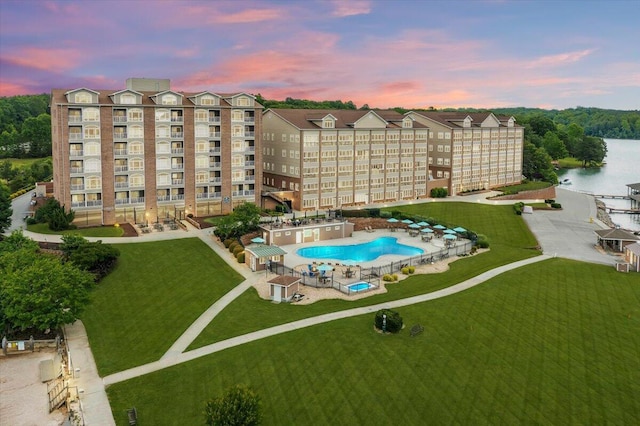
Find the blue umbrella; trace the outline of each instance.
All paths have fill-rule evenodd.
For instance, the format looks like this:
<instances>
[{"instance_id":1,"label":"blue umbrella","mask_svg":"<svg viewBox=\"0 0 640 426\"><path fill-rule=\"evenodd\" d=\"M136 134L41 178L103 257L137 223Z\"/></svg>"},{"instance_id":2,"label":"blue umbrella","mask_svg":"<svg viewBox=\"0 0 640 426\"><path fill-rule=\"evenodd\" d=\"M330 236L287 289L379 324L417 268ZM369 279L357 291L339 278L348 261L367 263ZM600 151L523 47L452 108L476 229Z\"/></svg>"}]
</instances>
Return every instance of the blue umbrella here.
<instances>
[{"instance_id":1,"label":"blue umbrella","mask_svg":"<svg viewBox=\"0 0 640 426\"><path fill-rule=\"evenodd\" d=\"M443 233L448 234L456 234L456 231L449 229L447 229L443 231Z\"/></svg>"},{"instance_id":2,"label":"blue umbrella","mask_svg":"<svg viewBox=\"0 0 640 426\"><path fill-rule=\"evenodd\" d=\"M251 242L259 244L263 244L267 241L266 240L260 237L256 237L251 240Z\"/></svg>"},{"instance_id":3,"label":"blue umbrella","mask_svg":"<svg viewBox=\"0 0 640 426\"><path fill-rule=\"evenodd\" d=\"M434 231L432 229L428 228L425 228L420 231L423 233L433 233Z\"/></svg>"},{"instance_id":4,"label":"blue umbrella","mask_svg":"<svg viewBox=\"0 0 640 426\"><path fill-rule=\"evenodd\" d=\"M443 238L449 240L455 240L457 238L456 235L451 234L447 234L446 236L445 234Z\"/></svg>"},{"instance_id":5,"label":"blue umbrella","mask_svg":"<svg viewBox=\"0 0 640 426\"><path fill-rule=\"evenodd\" d=\"M463 233L467 231L465 228L459 227L457 227L453 229L455 232L459 233Z\"/></svg>"},{"instance_id":6,"label":"blue umbrella","mask_svg":"<svg viewBox=\"0 0 640 426\"><path fill-rule=\"evenodd\" d=\"M421 226L418 224L413 223L409 225L409 227L415 229L419 229Z\"/></svg>"},{"instance_id":7,"label":"blue umbrella","mask_svg":"<svg viewBox=\"0 0 640 426\"><path fill-rule=\"evenodd\" d=\"M402 220L402 223L407 224L412 224L413 222L413 221L409 219L406 219Z\"/></svg>"},{"instance_id":8,"label":"blue umbrella","mask_svg":"<svg viewBox=\"0 0 640 426\"><path fill-rule=\"evenodd\" d=\"M438 224L432 227L435 229L442 230L446 229L446 227L442 225Z\"/></svg>"},{"instance_id":9,"label":"blue umbrella","mask_svg":"<svg viewBox=\"0 0 640 426\"><path fill-rule=\"evenodd\" d=\"M322 264L317 267L318 270L326 272L327 271L331 271L333 270L333 266L326 264Z\"/></svg>"},{"instance_id":10,"label":"blue umbrella","mask_svg":"<svg viewBox=\"0 0 640 426\"><path fill-rule=\"evenodd\" d=\"M393 218L388 219L387 222L391 223L395 223L399 222L398 219L391 217Z\"/></svg>"},{"instance_id":11,"label":"blue umbrella","mask_svg":"<svg viewBox=\"0 0 640 426\"><path fill-rule=\"evenodd\" d=\"M425 222L426 221L422 221L417 223L420 227L424 227L429 226L429 223Z\"/></svg>"}]
</instances>

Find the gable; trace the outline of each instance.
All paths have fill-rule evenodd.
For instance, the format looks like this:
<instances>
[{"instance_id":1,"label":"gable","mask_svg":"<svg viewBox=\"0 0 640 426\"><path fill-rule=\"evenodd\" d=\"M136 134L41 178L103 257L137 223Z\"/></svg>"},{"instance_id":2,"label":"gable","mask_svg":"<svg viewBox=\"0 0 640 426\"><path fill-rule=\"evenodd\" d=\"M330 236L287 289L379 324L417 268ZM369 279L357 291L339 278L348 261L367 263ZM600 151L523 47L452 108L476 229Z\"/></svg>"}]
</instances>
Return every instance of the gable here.
<instances>
[{"instance_id":1,"label":"gable","mask_svg":"<svg viewBox=\"0 0 640 426\"><path fill-rule=\"evenodd\" d=\"M68 103L79 103L83 104L92 103L98 103L99 92L84 88L80 88L66 92L65 94Z\"/></svg>"},{"instance_id":2,"label":"gable","mask_svg":"<svg viewBox=\"0 0 640 426\"><path fill-rule=\"evenodd\" d=\"M500 122L495 116L493 113L490 113L481 124L481 127L498 127L500 126Z\"/></svg>"},{"instance_id":3,"label":"gable","mask_svg":"<svg viewBox=\"0 0 640 426\"><path fill-rule=\"evenodd\" d=\"M357 129L358 128L364 129L365 128L387 128L387 122L374 112L370 111L354 123L353 127Z\"/></svg>"}]
</instances>

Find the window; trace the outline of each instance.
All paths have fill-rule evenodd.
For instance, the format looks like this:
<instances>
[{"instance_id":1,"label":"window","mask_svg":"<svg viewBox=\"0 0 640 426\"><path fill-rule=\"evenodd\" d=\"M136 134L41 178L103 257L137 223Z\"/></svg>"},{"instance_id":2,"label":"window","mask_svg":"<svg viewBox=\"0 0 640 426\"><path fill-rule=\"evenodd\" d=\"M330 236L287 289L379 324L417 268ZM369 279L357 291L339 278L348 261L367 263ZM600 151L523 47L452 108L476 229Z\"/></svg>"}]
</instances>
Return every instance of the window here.
<instances>
[{"instance_id":1,"label":"window","mask_svg":"<svg viewBox=\"0 0 640 426\"><path fill-rule=\"evenodd\" d=\"M122 94L120 97L120 103L123 104L135 104L136 102L136 96L130 93L125 93L127 94Z\"/></svg>"},{"instance_id":2,"label":"window","mask_svg":"<svg viewBox=\"0 0 640 426\"><path fill-rule=\"evenodd\" d=\"M286 149L282 149L282 157L285 158L286 158L287 154L287 150Z\"/></svg>"},{"instance_id":3,"label":"window","mask_svg":"<svg viewBox=\"0 0 640 426\"><path fill-rule=\"evenodd\" d=\"M334 128L335 126L334 120L330 118L326 118L328 119L323 119L323 123L322 127L325 128Z\"/></svg>"},{"instance_id":4,"label":"window","mask_svg":"<svg viewBox=\"0 0 640 426\"><path fill-rule=\"evenodd\" d=\"M100 172L100 160L91 158L93 159L87 159L84 163L84 171L85 173L96 172Z\"/></svg>"},{"instance_id":5,"label":"window","mask_svg":"<svg viewBox=\"0 0 640 426\"><path fill-rule=\"evenodd\" d=\"M164 105L177 105L177 96L170 94L166 94L162 96L161 104Z\"/></svg>"},{"instance_id":6,"label":"window","mask_svg":"<svg viewBox=\"0 0 640 426\"><path fill-rule=\"evenodd\" d=\"M142 122L143 120L143 114L142 110L138 109L131 109L129 110L128 111L128 121L138 122Z\"/></svg>"},{"instance_id":7,"label":"window","mask_svg":"<svg viewBox=\"0 0 640 426\"><path fill-rule=\"evenodd\" d=\"M287 169L287 166L286 165L282 165L281 168L283 173L286 173Z\"/></svg>"},{"instance_id":8,"label":"window","mask_svg":"<svg viewBox=\"0 0 640 426\"><path fill-rule=\"evenodd\" d=\"M100 144L95 142L90 142L85 144L84 149L84 155L90 156L93 155L100 155Z\"/></svg>"},{"instance_id":9,"label":"window","mask_svg":"<svg viewBox=\"0 0 640 426\"><path fill-rule=\"evenodd\" d=\"M84 128L84 137L85 139L92 138L100 138L100 128L96 126L88 126Z\"/></svg>"},{"instance_id":10,"label":"window","mask_svg":"<svg viewBox=\"0 0 640 426\"><path fill-rule=\"evenodd\" d=\"M75 102L78 103L91 103L92 101L92 95L86 92L80 92L75 95Z\"/></svg>"},{"instance_id":11,"label":"window","mask_svg":"<svg viewBox=\"0 0 640 426\"><path fill-rule=\"evenodd\" d=\"M157 111L156 109L155 117L156 121L170 121L170 111L168 110L162 109L158 109Z\"/></svg>"},{"instance_id":12,"label":"window","mask_svg":"<svg viewBox=\"0 0 640 426\"><path fill-rule=\"evenodd\" d=\"M201 156L196 156L196 168L208 168L209 164L209 157L207 156L199 155Z\"/></svg>"},{"instance_id":13,"label":"window","mask_svg":"<svg viewBox=\"0 0 640 426\"><path fill-rule=\"evenodd\" d=\"M236 105L241 106L249 106L249 99L245 96L240 96L242 97L238 97L236 101Z\"/></svg>"},{"instance_id":14,"label":"window","mask_svg":"<svg viewBox=\"0 0 640 426\"><path fill-rule=\"evenodd\" d=\"M128 130L128 134L129 138L143 138L143 128L138 125L134 125L136 126L131 126Z\"/></svg>"},{"instance_id":15,"label":"window","mask_svg":"<svg viewBox=\"0 0 640 426\"><path fill-rule=\"evenodd\" d=\"M99 121L100 117L99 110L96 108L84 108L82 114L83 121Z\"/></svg>"},{"instance_id":16,"label":"window","mask_svg":"<svg viewBox=\"0 0 640 426\"><path fill-rule=\"evenodd\" d=\"M200 98L200 104L203 105L215 105L215 99L214 97L209 95L205 95Z\"/></svg>"}]
</instances>

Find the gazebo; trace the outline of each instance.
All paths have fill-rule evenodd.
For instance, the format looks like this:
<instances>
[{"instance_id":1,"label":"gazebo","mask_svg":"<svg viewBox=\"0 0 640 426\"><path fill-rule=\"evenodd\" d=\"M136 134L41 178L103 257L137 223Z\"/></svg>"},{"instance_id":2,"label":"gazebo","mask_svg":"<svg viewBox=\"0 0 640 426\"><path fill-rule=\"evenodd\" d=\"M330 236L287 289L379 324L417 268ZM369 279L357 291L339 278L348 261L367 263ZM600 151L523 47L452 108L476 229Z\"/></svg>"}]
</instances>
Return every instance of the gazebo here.
<instances>
[{"instance_id":1,"label":"gazebo","mask_svg":"<svg viewBox=\"0 0 640 426\"><path fill-rule=\"evenodd\" d=\"M629 232L618 228L612 229L604 229L595 231L598 240L597 243L603 247L622 253L626 245L632 244L635 242L640 241L640 238Z\"/></svg>"}]
</instances>

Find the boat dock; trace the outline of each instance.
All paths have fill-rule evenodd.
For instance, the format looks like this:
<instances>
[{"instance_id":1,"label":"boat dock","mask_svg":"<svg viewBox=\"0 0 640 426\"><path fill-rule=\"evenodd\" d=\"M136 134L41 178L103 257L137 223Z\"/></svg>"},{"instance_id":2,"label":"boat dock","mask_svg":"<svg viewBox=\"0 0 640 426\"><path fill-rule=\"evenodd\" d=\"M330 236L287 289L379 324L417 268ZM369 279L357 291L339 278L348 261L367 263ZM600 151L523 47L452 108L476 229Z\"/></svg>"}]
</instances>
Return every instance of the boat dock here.
<instances>
[{"instance_id":1,"label":"boat dock","mask_svg":"<svg viewBox=\"0 0 640 426\"><path fill-rule=\"evenodd\" d=\"M614 213L635 214L640 214L640 208L632 209L634 208L625 209L627 208L618 208L614 207L606 206L608 213Z\"/></svg>"}]
</instances>

